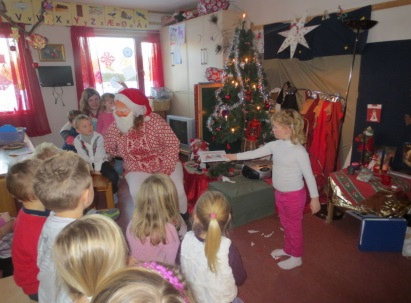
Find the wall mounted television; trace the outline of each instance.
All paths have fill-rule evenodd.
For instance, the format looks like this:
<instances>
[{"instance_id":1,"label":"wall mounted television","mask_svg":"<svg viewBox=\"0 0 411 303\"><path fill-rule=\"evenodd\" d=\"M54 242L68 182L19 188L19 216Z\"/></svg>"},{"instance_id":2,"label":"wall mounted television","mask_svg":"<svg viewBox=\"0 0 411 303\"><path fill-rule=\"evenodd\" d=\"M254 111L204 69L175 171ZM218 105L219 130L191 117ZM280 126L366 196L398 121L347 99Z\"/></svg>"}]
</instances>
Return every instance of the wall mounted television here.
<instances>
[{"instance_id":1,"label":"wall mounted television","mask_svg":"<svg viewBox=\"0 0 411 303\"><path fill-rule=\"evenodd\" d=\"M37 68L39 77L40 87L52 87L73 86L74 84L71 66L41 66Z\"/></svg>"},{"instance_id":2,"label":"wall mounted television","mask_svg":"<svg viewBox=\"0 0 411 303\"><path fill-rule=\"evenodd\" d=\"M186 151L190 149L190 140L195 138L195 119L193 118L178 116L171 115L167 115L167 122L177 136L180 141L180 149L186 150Z\"/></svg>"}]
</instances>

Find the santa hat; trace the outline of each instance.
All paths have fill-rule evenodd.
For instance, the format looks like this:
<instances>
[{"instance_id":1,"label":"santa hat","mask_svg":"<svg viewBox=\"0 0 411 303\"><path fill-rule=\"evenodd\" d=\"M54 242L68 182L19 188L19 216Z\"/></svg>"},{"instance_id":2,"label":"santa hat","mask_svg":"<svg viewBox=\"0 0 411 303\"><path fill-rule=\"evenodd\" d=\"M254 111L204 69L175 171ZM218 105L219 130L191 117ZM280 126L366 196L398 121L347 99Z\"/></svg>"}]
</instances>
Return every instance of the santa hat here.
<instances>
[{"instance_id":1,"label":"santa hat","mask_svg":"<svg viewBox=\"0 0 411 303\"><path fill-rule=\"evenodd\" d=\"M133 113L137 117L143 115L145 116L145 120L149 120L149 115L151 114L152 110L149 104L149 100L141 90L133 88L127 88L122 90L115 95L115 99L124 103Z\"/></svg>"}]
</instances>

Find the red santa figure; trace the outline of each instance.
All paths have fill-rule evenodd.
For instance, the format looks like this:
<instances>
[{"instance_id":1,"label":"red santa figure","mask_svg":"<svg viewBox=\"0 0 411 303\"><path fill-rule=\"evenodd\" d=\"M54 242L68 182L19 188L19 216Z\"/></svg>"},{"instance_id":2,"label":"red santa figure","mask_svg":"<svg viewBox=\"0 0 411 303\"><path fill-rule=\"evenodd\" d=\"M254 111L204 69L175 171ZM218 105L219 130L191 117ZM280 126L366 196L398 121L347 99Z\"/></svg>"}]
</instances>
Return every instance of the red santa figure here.
<instances>
[{"instance_id":1,"label":"red santa figure","mask_svg":"<svg viewBox=\"0 0 411 303\"><path fill-rule=\"evenodd\" d=\"M170 127L162 117L152 112L148 99L141 90L131 88L126 88L116 94L114 103L115 107L114 115L115 121L111 124L106 133L104 144L107 153L111 155L124 158L124 170L125 178L129 186L130 194L135 202L138 190L145 179L156 172L160 172L169 175L176 187L179 200L179 209L181 214L187 213L187 199L183 184L183 169L179 157L179 140Z\"/></svg>"}]
</instances>

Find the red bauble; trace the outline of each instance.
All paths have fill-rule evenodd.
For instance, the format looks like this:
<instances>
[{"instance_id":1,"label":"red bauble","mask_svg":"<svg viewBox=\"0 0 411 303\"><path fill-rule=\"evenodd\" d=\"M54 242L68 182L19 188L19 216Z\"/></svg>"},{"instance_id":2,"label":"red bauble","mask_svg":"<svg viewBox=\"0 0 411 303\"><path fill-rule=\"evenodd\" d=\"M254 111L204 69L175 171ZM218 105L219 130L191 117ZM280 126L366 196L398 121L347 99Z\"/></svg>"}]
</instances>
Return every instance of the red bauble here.
<instances>
[{"instance_id":1,"label":"red bauble","mask_svg":"<svg viewBox=\"0 0 411 303\"><path fill-rule=\"evenodd\" d=\"M246 95L251 95L251 91L249 90L247 90L246 93Z\"/></svg>"},{"instance_id":2,"label":"red bauble","mask_svg":"<svg viewBox=\"0 0 411 303\"><path fill-rule=\"evenodd\" d=\"M228 93L225 97L225 98L228 102L231 98L231 97Z\"/></svg>"},{"instance_id":3,"label":"red bauble","mask_svg":"<svg viewBox=\"0 0 411 303\"><path fill-rule=\"evenodd\" d=\"M40 65L36 62L33 62L32 64L33 68L38 68L39 66Z\"/></svg>"},{"instance_id":4,"label":"red bauble","mask_svg":"<svg viewBox=\"0 0 411 303\"><path fill-rule=\"evenodd\" d=\"M12 51L16 51L16 47L13 45L11 46L10 47L11 52Z\"/></svg>"},{"instance_id":5,"label":"red bauble","mask_svg":"<svg viewBox=\"0 0 411 303\"><path fill-rule=\"evenodd\" d=\"M246 101L251 101L252 97L251 99L251 95L248 95L245 97Z\"/></svg>"}]
</instances>

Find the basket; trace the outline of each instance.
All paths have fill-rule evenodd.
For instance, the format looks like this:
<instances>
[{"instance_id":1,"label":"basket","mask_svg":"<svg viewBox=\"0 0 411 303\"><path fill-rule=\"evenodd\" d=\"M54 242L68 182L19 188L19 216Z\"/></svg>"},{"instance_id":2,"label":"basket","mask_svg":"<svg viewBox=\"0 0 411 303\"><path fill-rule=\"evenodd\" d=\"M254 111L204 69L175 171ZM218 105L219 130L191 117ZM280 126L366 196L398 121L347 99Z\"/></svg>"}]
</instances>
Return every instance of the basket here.
<instances>
[{"instance_id":1,"label":"basket","mask_svg":"<svg viewBox=\"0 0 411 303\"><path fill-rule=\"evenodd\" d=\"M154 99L155 100L150 100L150 105L153 111L155 112L168 111L170 108L170 100L162 99L158 100Z\"/></svg>"}]
</instances>

